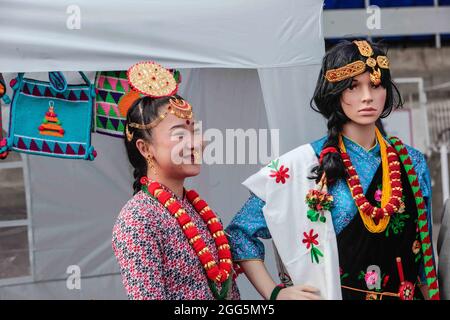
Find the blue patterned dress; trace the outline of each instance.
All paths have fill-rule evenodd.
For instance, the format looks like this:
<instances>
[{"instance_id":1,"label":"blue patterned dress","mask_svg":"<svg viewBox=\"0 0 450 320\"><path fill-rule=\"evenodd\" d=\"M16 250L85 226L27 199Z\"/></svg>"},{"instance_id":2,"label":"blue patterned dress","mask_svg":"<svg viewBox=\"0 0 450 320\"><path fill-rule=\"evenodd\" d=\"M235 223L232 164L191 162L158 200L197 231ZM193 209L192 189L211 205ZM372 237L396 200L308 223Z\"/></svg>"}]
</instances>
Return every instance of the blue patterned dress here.
<instances>
[{"instance_id":1,"label":"blue patterned dress","mask_svg":"<svg viewBox=\"0 0 450 320\"><path fill-rule=\"evenodd\" d=\"M230 239L234 261L255 260L264 260L265 254L264 245L260 239L271 239L270 233L263 215L263 209L265 202L252 193L247 201L233 219L226 230ZM362 147L348 138L344 137L344 142L345 146L359 177L365 193L366 193L381 163L380 147L377 143L371 150L366 150ZM334 198L333 207L331 211L331 215L336 234L339 235L350 223L355 217L359 219L358 211L346 182L344 179L339 179L336 183L329 187L329 192ZM422 153L412 147L406 146L410 155L417 173L422 192L427 204L428 221L430 228L430 238L431 236L431 185L429 172L425 158ZM317 155L321 152L323 145L327 138L325 137L310 144ZM421 282L426 284L423 263L420 268Z\"/></svg>"}]
</instances>

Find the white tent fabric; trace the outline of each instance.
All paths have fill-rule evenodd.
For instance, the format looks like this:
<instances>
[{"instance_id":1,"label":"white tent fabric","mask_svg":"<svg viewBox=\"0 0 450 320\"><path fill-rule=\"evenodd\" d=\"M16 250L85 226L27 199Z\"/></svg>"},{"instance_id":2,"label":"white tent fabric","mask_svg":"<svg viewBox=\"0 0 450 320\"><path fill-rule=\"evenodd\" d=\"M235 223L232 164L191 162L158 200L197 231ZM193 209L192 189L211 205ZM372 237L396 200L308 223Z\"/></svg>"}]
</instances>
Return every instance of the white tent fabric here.
<instances>
[{"instance_id":1,"label":"white tent fabric","mask_svg":"<svg viewBox=\"0 0 450 320\"><path fill-rule=\"evenodd\" d=\"M81 0L74 2L70 0L42 0L38 2L31 0L1 0L0 22L2 29L0 36L0 71L5 72L61 70L66 71L80 70L87 71L125 69L138 60L153 59L166 66L177 68L211 67L242 68L276 67L314 64L320 60L323 43L321 24L322 0L281 0L236 0L220 1L198 0L133 0L129 1Z\"/></svg>"},{"instance_id":2,"label":"white tent fabric","mask_svg":"<svg viewBox=\"0 0 450 320\"><path fill-rule=\"evenodd\" d=\"M280 154L322 135L325 127L317 114L310 111L309 104L324 51L321 23L322 1L312 0L299 1L289 0L230 1L222 2L181 0L135 1L117 4L105 1L78 1L81 13L81 30L66 30L66 11L69 1L1 1L0 23L5 24L0 35L0 72L40 71L111 70L125 69L137 61L152 59L168 67L181 68L183 79L180 93L191 102L204 130L214 128L225 134L226 129L280 129ZM31 187L31 206L29 213L32 220L34 283L0 286L0 298L87 299L125 298L118 267L111 249L111 231L117 214L131 195L131 172L121 140L93 133L93 144L99 155L94 162L64 160L33 156L27 157ZM248 196L248 192L240 183L265 163L241 165L223 164L204 165L201 175L189 181L220 215L226 226ZM82 278L81 291L66 289L66 270L69 265L80 265ZM260 298L244 277L238 280L243 298ZM270 271L276 271L269 244L267 254ZM5 78L10 79L14 74L8 73ZM96 290L95 279L99 281Z\"/></svg>"},{"instance_id":3,"label":"white tent fabric","mask_svg":"<svg viewBox=\"0 0 450 320\"><path fill-rule=\"evenodd\" d=\"M267 116L269 123L269 128L278 128L280 131L280 152L284 153L304 143L310 142L312 138L322 135L326 127L323 118L317 113L311 111L309 103L317 81L318 65L307 65L287 68L259 68L258 70Z\"/></svg>"}]
</instances>

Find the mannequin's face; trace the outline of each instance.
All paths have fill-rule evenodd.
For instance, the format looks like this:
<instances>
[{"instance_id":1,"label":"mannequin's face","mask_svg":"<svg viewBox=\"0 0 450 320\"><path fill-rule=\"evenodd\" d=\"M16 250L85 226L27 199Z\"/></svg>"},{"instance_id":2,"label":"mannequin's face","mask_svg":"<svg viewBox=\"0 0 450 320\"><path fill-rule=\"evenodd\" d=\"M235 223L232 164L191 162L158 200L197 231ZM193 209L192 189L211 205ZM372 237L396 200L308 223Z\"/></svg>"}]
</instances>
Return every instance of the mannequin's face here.
<instances>
[{"instance_id":1,"label":"mannequin's face","mask_svg":"<svg viewBox=\"0 0 450 320\"><path fill-rule=\"evenodd\" d=\"M353 122L359 125L373 125L379 118L383 111L386 99L386 89L380 85L375 86L370 82L369 71L357 76L352 79L352 86L343 91L340 99L342 108L346 116Z\"/></svg>"}]
</instances>

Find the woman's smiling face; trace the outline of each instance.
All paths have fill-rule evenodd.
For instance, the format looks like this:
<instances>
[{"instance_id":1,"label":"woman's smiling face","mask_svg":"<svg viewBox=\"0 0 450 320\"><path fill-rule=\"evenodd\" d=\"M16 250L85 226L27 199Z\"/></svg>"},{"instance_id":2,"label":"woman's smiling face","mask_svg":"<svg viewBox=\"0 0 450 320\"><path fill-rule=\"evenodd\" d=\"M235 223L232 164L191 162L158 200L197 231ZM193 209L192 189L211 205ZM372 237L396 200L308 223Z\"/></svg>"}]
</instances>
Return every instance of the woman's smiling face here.
<instances>
[{"instance_id":1,"label":"woman's smiling face","mask_svg":"<svg viewBox=\"0 0 450 320\"><path fill-rule=\"evenodd\" d=\"M176 178L184 178L200 174L200 162L198 158L201 157L202 145L202 139L195 125L194 119L187 120L179 118L169 113L152 131L152 136L151 149L157 165L157 170L162 170L169 176ZM163 107L162 113L168 108Z\"/></svg>"}]
</instances>

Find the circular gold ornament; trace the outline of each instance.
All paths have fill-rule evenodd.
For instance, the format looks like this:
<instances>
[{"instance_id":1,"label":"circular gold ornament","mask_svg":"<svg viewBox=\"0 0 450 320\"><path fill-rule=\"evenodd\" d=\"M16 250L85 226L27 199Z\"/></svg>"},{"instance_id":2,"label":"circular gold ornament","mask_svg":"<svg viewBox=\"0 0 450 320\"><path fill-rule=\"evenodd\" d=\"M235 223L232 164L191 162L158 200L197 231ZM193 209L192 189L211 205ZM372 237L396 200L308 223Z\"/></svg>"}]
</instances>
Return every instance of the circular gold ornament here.
<instances>
[{"instance_id":1,"label":"circular gold ornament","mask_svg":"<svg viewBox=\"0 0 450 320\"><path fill-rule=\"evenodd\" d=\"M191 119L193 114L192 110L192 106L186 101L182 99L179 99L173 98L169 100L169 107L168 105L169 112L182 119Z\"/></svg>"},{"instance_id":2,"label":"circular gold ornament","mask_svg":"<svg viewBox=\"0 0 450 320\"><path fill-rule=\"evenodd\" d=\"M178 85L172 73L160 65L150 61L146 62L140 62L130 67L127 74L129 83L133 89L145 95L155 98L170 96L175 94L178 89Z\"/></svg>"},{"instance_id":3,"label":"circular gold ornament","mask_svg":"<svg viewBox=\"0 0 450 320\"><path fill-rule=\"evenodd\" d=\"M377 56L377 60L378 66L385 69L389 69L389 59L385 56Z\"/></svg>"},{"instance_id":4,"label":"circular gold ornament","mask_svg":"<svg viewBox=\"0 0 450 320\"><path fill-rule=\"evenodd\" d=\"M376 66L376 60L374 58L370 57L366 60L366 64L370 67L372 67L372 68Z\"/></svg>"}]
</instances>

